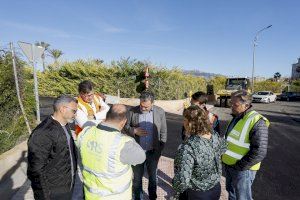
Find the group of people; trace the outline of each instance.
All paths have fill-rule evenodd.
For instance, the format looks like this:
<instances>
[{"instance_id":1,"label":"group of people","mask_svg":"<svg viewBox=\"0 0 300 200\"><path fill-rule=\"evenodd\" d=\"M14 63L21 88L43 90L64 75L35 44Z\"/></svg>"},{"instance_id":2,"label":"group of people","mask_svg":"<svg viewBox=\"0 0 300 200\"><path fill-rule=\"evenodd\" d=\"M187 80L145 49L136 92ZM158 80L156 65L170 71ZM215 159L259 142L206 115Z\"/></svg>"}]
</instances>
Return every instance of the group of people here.
<instances>
[{"instance_id":1,"label":"group of people","mask_svg":"<svg viewBox=\"0 0 300 200\"><path fill-rule=\"evenodd\" d=\"M140 94L140 104L127 110L125 105L119 104L107 105L103 94L95 94L92 81L84 81L79 84L78 89L79 94L77 98L67 95L63 95L56 98L53 104L54 113L41 122L33 131L28 141L28 168L27 175L30 180L35 199L49 199L54 200L83 199L92 200L97 199L112 200L143 199L143 184L142 179L146 170L148 176L148 195L150 200L157 198L157 167L163 149L167 140L167 125L165 111L154 104L155 98L153 92L145 91ZM226 189L229 193L229 199L252 199L251 186L261 162L266 155L268 139L268 131L269 121L251 108L251 95L242 90L232 94L232 113L233 117L225 132L225 136L221 134L218 116L210 112L206 105L206 93L198 92L192 95L190 106L184 110L183 115L182 143L177 150L174 162L174 176L172 184L175 192L174 199L207 199L212 200L219 199L221 191L220 180L223 162L226 179Z\"/></svg>"},{"instance_id":2,"label":"group of people","mask_svg":"<svg viewBox=\"0 0 300 200\"><path fill-rule=\"evenodd\" d=\"M205 107L204 101L196 92L192 97L191 106L186 109L183 114L184 120L184 141L179 147L174 160L174 172L173 187L177 193L176 199L184 199L219 200L221 192L220 180L223 166L225 172L226 184L226 189L229 195L229 200L253 200L251 187L255 177L256 173L259 169L262 161L266 156L268 143L268 129L270 122L263 116L251 108L251 103L252 99L251 94L244 90L240 90L231 94L231 99L232 119L228 125L224 135L217 131L220 130L218 117L208 111Z\"/></svg>"}]
</instances>

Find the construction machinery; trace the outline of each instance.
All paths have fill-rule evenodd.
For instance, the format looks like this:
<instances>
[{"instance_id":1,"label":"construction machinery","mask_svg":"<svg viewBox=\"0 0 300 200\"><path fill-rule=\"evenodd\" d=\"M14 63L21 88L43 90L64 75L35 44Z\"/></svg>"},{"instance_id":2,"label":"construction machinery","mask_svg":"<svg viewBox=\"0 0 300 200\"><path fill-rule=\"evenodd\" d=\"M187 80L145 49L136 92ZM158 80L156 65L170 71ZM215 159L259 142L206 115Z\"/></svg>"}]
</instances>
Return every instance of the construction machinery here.
<instances>
[{"instance_id":1,"label":"construction machinery","mask_svg":"<svg viewBox=\"0 0 300 200\"><path fill-rule=\"evenodd\" d=\"M220 90L217 92L218 98L220 101L220 106L221 108L224 101L224 107L227 107L228 103L228 101L230 98L232 93L238 90L245 89L243 90L248 90L250 93L250 86L251 84L249 79L247 78L240 78L234 77L236 78L227 78L226 81L225 85L225 89Z\"/></svg>"}]
</instances>

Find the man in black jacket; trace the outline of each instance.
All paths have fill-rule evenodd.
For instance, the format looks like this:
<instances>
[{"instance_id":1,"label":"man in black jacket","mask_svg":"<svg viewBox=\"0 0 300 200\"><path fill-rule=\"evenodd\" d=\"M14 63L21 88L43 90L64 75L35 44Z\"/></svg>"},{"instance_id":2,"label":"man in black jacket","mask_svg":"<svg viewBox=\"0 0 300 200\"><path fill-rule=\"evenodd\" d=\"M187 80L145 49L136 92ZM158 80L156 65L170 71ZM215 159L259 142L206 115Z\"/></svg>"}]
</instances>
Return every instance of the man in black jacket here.
<instances>
[{"instance_id":1,"label":"man in black jacket","mask_svg":"<svg viewBox=\"0 0 300 200\"><path fill-rule=\"evenodd\" d=\"M27 175L31 182L31 186L33 190L35 199L41 199L66 200L71 199L74 182L74 175L76 171L76 157L75 148L70 129L69 123L73 122L77 109L77 100L73 97L62 95L55 100L53 105L54 111L53 115L48 117L37 126L33 131L28 141L28 166Z\"/></svg>"},{"instance_id":2,"label":"man in black jacket","mask_svg":"<svg viewBox=\"0 0 300 200\"><path fill-rule=\"evenodd\" d=\"M228 148L224 155L222 156L222 160L225 165L226 181L226 189L229 194L229 200L252 200L252 194L251 187L257 171L260 167L260 164L267 154L268 138L268 131L269 121L264 117L255 111L250 109L251 107L252 96L245 90L235 92L231 95L232 113L233 118L229 124L226 131L226 137Z\"/></svg>"}]
</instances>

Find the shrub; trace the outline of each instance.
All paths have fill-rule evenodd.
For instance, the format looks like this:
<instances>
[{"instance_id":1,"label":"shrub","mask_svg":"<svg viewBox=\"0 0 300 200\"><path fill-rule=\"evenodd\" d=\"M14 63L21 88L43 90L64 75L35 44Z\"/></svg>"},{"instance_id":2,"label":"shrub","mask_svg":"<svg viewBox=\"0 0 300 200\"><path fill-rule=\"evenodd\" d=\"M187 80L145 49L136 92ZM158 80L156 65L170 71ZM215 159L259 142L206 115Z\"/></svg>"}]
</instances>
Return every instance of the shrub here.
<instances>
[{"instance_id":1,"label":"shrub","mask_svg":"<svg viewBox=\"0 0 300 200\"><path fill-rule=\"evenodd\" d=\"M266 81L255 82L254 89L254 91L271 91L276 93L280 93L282 91L283 87L283 83L281 82L275 82L270 80L266 80Z\"/></svg>"},{"instance_id":2,"label":"shrub","mask_svg":"<svg viewBox=\"0 0 300 200\"><path fill-rule=\"evenodd\" d=\"M143 85L143 70L148 63L124 58L119 61L114 61L109 65L105 65L101 63L93 61L85 61L81 60L73 62L65 63L58 69L51 68L43 73L38 73L39 81L39 90L41 96L57 96L61 94L68 94L77 95L77 86L82 81L88 79L95 83L95 90L101 92L112 95L116 95L119 88L121 97L129 98L138 97ZM150 85L149 89L153 91L157 97L157 99L180 99L184 98L184 93L190 91L194 92L200 90L206 91L206 82L204 78L188 75L184 75L182 71L176 68L172 69L153 67L150 70Z\"/></svg>"},{"instance_id":3,"label":"shrub","mask_svg":"<svg viewBox=\"0 0 300 200\"><path fill-rule=\"evenodd\" d=\"M295 92L300 92L300 80L294 80L293 82L292 80L290 91Z\"/></svg>"},{"instance_id":4,"label":"shrub","mask_svg":"<svg viewBox=\"0 0 300 200\"><path fill-rule=\"evenodd\" d=\"M12 64L12 57L10 53L6 52L0 56L0 94L1 92L0 101L0 115L3 116L0 121L0 153L6 151L15 145L18 141L22 140L28 136L25 121L22 114L20 109L19 104L16 93L15 83ZM33 124L34 114L33 112L34 108L34 103L32 100L31 95L33 98L32 82L32 78L24 68L24 63L20 59L16 59L17 69L19 77L20 93L26 111L31 124Z\"/></svg>"}]
</instances>

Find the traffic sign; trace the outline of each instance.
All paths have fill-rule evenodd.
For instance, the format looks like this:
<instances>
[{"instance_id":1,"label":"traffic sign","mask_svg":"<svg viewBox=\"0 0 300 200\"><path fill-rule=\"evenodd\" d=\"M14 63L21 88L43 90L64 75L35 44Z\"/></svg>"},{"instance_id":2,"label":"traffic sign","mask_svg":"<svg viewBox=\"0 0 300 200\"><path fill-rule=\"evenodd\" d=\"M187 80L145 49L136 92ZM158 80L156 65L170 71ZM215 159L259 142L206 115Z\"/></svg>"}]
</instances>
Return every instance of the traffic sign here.
<instances>
[{"instance_id":1,"label":"traffic sign","mask_svg":"<svg viewBox=\"0 0 300 200\"><path fill-rule=\"evenodd\" d=\"M44 54L45 48L41 46L39 46L33 45L29 43L19 41L18 44L23 52L30 62L35 62L41 59L43 52Z\"/></svg>"}]
</instances>

